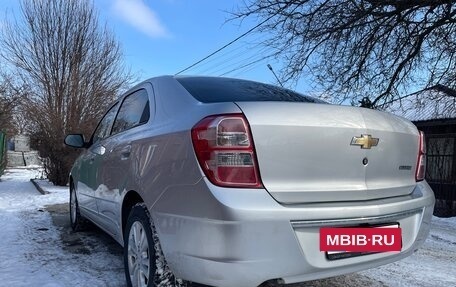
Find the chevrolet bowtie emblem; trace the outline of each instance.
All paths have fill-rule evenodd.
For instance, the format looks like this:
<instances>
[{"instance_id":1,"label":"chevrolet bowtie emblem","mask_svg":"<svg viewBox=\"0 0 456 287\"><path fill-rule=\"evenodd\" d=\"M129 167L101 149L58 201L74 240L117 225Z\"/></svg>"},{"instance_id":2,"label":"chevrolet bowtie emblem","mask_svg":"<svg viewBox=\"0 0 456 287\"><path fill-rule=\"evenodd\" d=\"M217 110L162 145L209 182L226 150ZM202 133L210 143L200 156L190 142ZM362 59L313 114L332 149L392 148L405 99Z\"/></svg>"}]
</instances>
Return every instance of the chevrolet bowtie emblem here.
<instances>
[{"instance_id":1,"label":"chevrolet bowtie emblem","mask_svg":"<svg viewBox=\"0 0 456 287\"><path fill-rule=\"evenodd\" d=\"M373 146L377 146L379 141L379 138L374 138L370 135L363 134L361 137L356 137L356 136L352 138L351 145L357 145L361 147L363 149L369 149Z\"/></svg>"}]
</instances>

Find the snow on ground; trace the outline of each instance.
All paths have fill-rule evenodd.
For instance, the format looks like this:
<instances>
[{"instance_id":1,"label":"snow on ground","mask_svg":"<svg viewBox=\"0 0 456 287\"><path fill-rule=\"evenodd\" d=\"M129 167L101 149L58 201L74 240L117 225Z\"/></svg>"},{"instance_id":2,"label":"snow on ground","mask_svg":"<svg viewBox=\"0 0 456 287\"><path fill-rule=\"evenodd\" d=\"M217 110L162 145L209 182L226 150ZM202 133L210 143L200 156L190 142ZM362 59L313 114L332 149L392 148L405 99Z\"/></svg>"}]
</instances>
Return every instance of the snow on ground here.
<instances>
[{"instance_id":1,"label":"snow on ground","mask_svg":"<svg viewBox=\"0 0 456 287\"><path fill-rule=\"evenodd\" d=\"M0 286L58 287L63 286L124 286L125 284L120 245L114 252L110 252L110 245L116 245L108 237L97 242L97 237L82 233L76 235L69 231L69 223L63 227L56 226L49 212L45 210L45 206L59 204L67 209L68 201L68 188L64 187L46 188L46 184L42 185L51 193L44 195L40 194L29 180L40 176L40 170L34 169L10 169L1 177L0 186ZM68 223L68 214L66 209L64 217ZM90 231L88 233L100 233L100 230ZM72 239L65 242L65 235ZM81 248L72 248L74 245L81 245ZM106 241L111 243L106 245Z\"/></svg>"},{"instance_id":2,"label":"snow on ground","mask_svg":"<svg viewBox=\"0 0 456 287\"><path fill-rule=\"evenodd\" d=\"M456 286L456 217L448 218L443 218L433 217L430 234L423 246L413 255L395 263L389 264L376 269L371 269L360 273L365 275L371 278L379 280L388 286L402 286L407 287L424 286Z\"/></svg>"},{"instance_id":3,"label":"snow on ground","mask_svg":"<svg viewBox=\"0 0 456 287\"><path fill-rule=\"evenodd\" d=\"M68 187L55 187L44 181L39 181L40 186L51 193L42 196L30 182L30 178L41 178L42 169L8 169L0 180L0 286L42 286L46 287L69 286L125 286L121 247L112 239L97 228L92 226L81 232L73 233L69 225L68 210ZM325 287L336 286L456 286L456 218L441 218L433 217L431 233L423 247L411 256L403 260L377 268L342 276L291 285L296 287L313 286Z\"/></svg>"},{"instance_id":4,"label":"snow on ground","mask_svg":"<svg viewBox=\"0 0 456 287\"><path fill-rule=\"evenodd\" d=\"M28 169L20 168L16 168L14 169L7 169L1 178L0 187L0 212L5 211L13 212L14 211L19 211L30 210L50 204L52 204L68 202L68 192L67 188L57 187L51 190L49 196L40 196L36 189L30 181L30 179L41 178L43 170L39 168Z\"/></svg>"}]
</instances>

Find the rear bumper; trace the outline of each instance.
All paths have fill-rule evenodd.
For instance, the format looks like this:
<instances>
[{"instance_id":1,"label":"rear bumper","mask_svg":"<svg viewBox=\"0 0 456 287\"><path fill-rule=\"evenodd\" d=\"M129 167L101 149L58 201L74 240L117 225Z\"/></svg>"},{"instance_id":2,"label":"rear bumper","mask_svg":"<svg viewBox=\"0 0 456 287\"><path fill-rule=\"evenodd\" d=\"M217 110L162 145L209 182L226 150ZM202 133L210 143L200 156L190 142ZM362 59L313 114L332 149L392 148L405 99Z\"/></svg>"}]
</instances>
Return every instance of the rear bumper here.
<instances>
[{"instance_id":1,"label":"rear bumper","mask_svg":"<svg viewBox=\"0 0 456 287\"><path fill-rule=\"evenodd\" d=\"M151 209L166 259L176 276L187 280L214 286L256 286L267 280L278 279L285 283L292 283L328 277L363 270L399 260L413 253L425 240L429 232L434 203L433 192L426 182L418 183L412 194L394 198L357 202L348 202L294 205L284 206L276 202L265 190L231 189L216 187L204 179L194 186L180 187L168 190ZM351 226L363 223L388 223L399 222L403 232L403 245L401 253L381 253L333 261L327 260L324 253L319 251L319 228L323 226ZM204 201L195 198L204 195Z\"/></svg>"}]
</instances>

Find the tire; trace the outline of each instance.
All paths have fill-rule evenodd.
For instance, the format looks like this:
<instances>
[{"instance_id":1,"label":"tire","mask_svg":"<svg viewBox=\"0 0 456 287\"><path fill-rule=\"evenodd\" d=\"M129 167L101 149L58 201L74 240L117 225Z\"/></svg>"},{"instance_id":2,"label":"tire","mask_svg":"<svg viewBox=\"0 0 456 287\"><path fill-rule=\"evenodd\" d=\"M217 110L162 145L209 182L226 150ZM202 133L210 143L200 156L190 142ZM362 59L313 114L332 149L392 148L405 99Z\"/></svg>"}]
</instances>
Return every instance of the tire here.
<instances>
[{"instance_id":1,"label":"tire","mask_svg":"<svg viewBox=\"0 0 456 287\"><path fill-rule=\"evenodd\" d=\"M85 223L85 219L81 216L78 202L75 189L74 188L72 184L70 187L70 199L69 203L70 215L70 221L73 231L78 231L82 229Z\"/></svg>"},{"instance_id":2,"label":"tire","mask_svg":"<svg viewBox=\"0 0 456 287\"><path fill-rule=\"evenodd\" d=\"M156 233L149 213L144 203L140 203L133 206L128 217L125 229L124 238L124 262L126 279L128 287L157 287L174 286L179 287L188 286L187 283L175 278L168 266L162 252L157 233ZM138 257L141 257L138 262Z\"/></svg>"}]
</instances>

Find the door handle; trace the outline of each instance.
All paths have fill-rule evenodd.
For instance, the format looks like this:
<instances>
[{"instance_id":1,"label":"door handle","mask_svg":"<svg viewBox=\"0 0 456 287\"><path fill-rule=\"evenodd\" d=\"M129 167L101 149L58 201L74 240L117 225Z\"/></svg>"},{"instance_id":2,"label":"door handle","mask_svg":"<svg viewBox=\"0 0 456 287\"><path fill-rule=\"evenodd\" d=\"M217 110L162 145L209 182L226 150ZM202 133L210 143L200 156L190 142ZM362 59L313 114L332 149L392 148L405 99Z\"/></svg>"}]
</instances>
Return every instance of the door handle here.
<instances>
[{"instance_id":1,"label":"door handle","mask_svg":"<svg viewBox=\"0 0 456 287\"><path fill-rule=\"evenodd\" d=\"M128 159L131 153L131 145L128 145L124 147L121 151L121 160L125 160Z\"/></svg>"}]
</instances>

